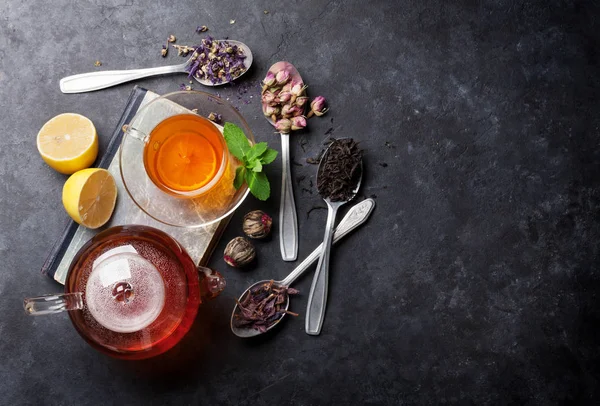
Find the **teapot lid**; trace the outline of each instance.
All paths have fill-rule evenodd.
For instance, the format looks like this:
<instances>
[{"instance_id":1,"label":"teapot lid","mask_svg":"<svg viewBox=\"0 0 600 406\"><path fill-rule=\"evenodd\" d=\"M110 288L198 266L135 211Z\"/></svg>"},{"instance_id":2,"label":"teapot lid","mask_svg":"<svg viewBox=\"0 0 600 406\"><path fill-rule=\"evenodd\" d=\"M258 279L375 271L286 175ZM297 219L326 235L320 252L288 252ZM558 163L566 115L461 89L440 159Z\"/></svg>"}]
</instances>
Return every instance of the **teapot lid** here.
<instances>
[{"instance_id":1,"label":"teapot lid","mask_svg":"<svg viewBox=\"0 0 600 406\"><path fill-rule=\"evenodd\" d=\"M96 321L109 330L121 333L130 333L138 331L150 325L160 315L165 303L165 288L163 279L160 273L153 264L137 253L133 246L127 245L110 250L99 257L93 262L92 271L86 284L84 301L89 311Z\"/></svg>"}]
</instances>

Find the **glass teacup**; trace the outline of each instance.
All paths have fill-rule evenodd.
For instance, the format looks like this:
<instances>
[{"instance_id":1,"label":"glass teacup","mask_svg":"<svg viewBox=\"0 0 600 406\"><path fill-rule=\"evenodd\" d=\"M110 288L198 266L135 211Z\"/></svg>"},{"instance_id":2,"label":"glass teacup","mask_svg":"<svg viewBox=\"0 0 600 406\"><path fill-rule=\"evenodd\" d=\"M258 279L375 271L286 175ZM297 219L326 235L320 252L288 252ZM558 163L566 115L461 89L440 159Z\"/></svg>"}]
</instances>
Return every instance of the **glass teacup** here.
<instances>
[{"instance_id":1,"label":"glass teacup","mask_svg":"<svg viewBox=\"0 0 600 406\"><path fill-rule=\"evenodd\" d=\"M196 91L184 91L171 93L154 99L141 108L127 127L120 151L120 169L125 188L134 201L142 210L155 219L170 225L189 227L204 226L218 221L230 214L239 206L249 191L245 184L237 191L233 186L236 168L241 164L229 152L222 133L224 122L230 122L240 127L250 141L254 144L254 137L246 122L232 105L210 94ZM215 121L210 121L209 116Z\"/></svg>"}]
</instances>

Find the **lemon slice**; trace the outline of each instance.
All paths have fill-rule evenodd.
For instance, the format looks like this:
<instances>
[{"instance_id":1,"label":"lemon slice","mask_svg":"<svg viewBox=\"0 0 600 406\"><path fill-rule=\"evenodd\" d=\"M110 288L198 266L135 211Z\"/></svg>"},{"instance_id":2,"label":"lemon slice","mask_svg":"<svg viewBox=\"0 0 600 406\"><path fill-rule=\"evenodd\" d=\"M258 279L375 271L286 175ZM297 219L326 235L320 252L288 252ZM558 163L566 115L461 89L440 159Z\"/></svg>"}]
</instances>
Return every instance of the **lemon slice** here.
<instances>
[{"instance_id":1,"label":"lemon slice","mask_svg":"<svg viewBox=\"0 0 600 406\"><path fill-rule=\"evenodd\" d=\"M93 229L100 227L106 223L110 218L114 210L117 196L117 188L113 177L106 169L92 168L81 170L70 176L64 184L62 198L64 207L72 219L83 226Z\"/></svg>"},{"instance_id":2,"label":"lemon slice","mask_svg":"<svg viewBox=\"0 0 600 406\"><path fill-rule=\"evenodd\" d=\"M37 147L40 154L46 163L58 172L65 174L72 174L82 169L90 167L96 159L98 152L98 139L96 130L91 120L81 115L72 113L65 113L56 116L44 124L37 135Z\"/></svg>"}]
</instances>

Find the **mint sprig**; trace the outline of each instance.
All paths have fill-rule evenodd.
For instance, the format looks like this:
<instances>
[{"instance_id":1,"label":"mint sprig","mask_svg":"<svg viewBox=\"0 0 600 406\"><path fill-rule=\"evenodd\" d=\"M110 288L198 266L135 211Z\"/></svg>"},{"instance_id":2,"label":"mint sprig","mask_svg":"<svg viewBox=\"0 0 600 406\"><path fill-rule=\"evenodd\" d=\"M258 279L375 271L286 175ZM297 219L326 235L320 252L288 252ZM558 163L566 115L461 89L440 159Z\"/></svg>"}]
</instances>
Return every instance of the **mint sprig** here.
<instances>
[{"instance_id":1,"label":"mint sprig","mask_svg":"<svg viewBox=\"0 0 600 406\"><path fill-rule=\"evenodd\" d=\"M264 166L274 161L278 153L277 151L269 148L266 142L260 142L252 146L240 127L230 122L225 122L223 134L230 153L240 161L242 165L236 169L236 175L234 181L234 188L239 189L245 181L252 194L260 200L266 200L270 195L270 185L266 175L263 171Z\"/></svg>"}]
</instances>

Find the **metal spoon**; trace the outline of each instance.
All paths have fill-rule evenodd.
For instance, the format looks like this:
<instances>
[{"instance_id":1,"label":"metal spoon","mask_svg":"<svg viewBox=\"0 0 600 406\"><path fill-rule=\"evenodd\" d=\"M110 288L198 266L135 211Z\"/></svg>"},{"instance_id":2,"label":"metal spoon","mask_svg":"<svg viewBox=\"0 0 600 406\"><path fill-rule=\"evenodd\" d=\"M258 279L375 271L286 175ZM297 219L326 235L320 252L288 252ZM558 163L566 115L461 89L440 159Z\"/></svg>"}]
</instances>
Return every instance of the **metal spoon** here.
<instances>
[{"instance_id":1,"label":"metal spoon","mask_svg":"<svg viewBox=\"0 0 600 406\"><path fill-rule=\"evenodd\" d=\"M330 253L333 231L337 210L343 205L355 197L360 187L362 179L362 160L360 166L360 177L350 199L343 201L332 202L329 198L323 198L328 207L328 214L323 242L324 246L323 252L319 260L311 286L309 295L305 320L305 332L310 335L316 335L320 334L325 314L328 291L328 280ZM317 174L317 184L319 184L319 178L323 173L323 164L331 150L331 145L323 155L321 159Z\"/></svg>"},{"instance_id":2,"label":"metal spoon","mask_svg":"<svg viewBox=\"0 0 600 406\"><path fill-rule=\"evenodd\" d=\"M337 243L342 238L366 221L375 207L375 200L368 198L352 207L341 221L335 231L333 237L333 243ZM274 282L275 286L289 286L305 272L316 260L321 254L323 247L323 242L300 264L283 280ZM262 333L252 328L242 328L234 326L234 317L240 313L237 303L233 310L230 324L232 332L239 337L246 338L256 336ZM271 281L264 280L255 283L242 293L239 299L241 301L251 288ZM268 328L267 332L281 321L285 315L285 313L281 318ZM287 300L284 307L286 311L289 306L289 296L287 296Z\"/></svg>"},{"instance_id":3,"label":"metal spoon","mask_svg":"<svg viewBox=\"0 0 600 406\"><path fill-rule=\"evenodd\" d=\"M141 69L115 70L91 72L69 76L60 80L60 90L64 93L80 93L98 90L110 87L119 84L146 77L174 73L187 73L186 68L191 62L191 57L184 63L176 65ZM236 80L248 71L253 61L253 56L248 46L241 42L232 40L227 40L230 44L235 45L242 49L245 56L244 64L247 68L243 73L235 78ZM206 86L217 86L229 83L229 81L224 81L220 83L213 83L207 79L200 79L193 76L197 81Z\"/></svg>"},{"instance_id":4,"label":"metal spoon","mask_svg":"<svg viewBox=\"0 0 600 406\"><path fill-rule=\"evenodd\" d=\"M280 206L279 225L279 231L280 249L283 261L294 261L297 259L298 247L298 233L297 216L293 192L290 164L289 139L290 134L281 132L282 156L282 180ZM301 81L302 79L296 68L290 62L280 61L270 67L269 72L275 74L281 70L285 69L290 72L290 80ZM270 118L266 117L267 121L274 126L275 124Z\"/></svg>"}]
</instances>

